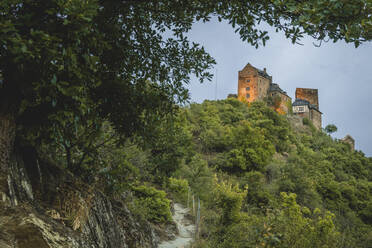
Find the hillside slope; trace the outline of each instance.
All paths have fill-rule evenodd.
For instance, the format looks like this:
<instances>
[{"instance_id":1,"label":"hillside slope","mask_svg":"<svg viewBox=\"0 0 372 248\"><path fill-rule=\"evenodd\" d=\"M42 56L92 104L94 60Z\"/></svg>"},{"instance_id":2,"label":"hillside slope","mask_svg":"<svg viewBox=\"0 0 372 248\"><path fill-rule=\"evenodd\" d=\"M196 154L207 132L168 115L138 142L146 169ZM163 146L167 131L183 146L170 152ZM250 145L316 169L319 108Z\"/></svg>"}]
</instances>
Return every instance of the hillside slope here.
<instances>
[{"instance_id":1,"label":"hillside slope","mask_svg":"<svg viewBox=\"0 0 372 248\"><path fill-rule=\"evenodd\" d=\"M177 230L171 218L172 207L176 202L192 208L192 214L186 217L199 223L194 247L218 247L222 248L259 247L372 247L372 159L367 157L360 151L354 151L346 144L334 139L323 131L316 130L308 120L279 115L263 102L256 102L249 105L233 99L209 101L180 108L173 114L142 136L134 135L125 139L111 139L118 136L107 123L97 139L97 149L85 156L80 164L70 169L66 164L67 154L54 143L35 147L18 144L19 151L14 153L10 172L0 174L0 247L156 247L161 241L174 239ZM78 160L83 152L77 148L69 154L71 161ZM198 216L196 204L200 198L200 212Z\"/></svg>"},{"instance_id":2,"label":"hillside slope","mask_svg":"<svg viewBox=\"0 0 372 248\"><path fill-rule=\"evenodd\" d=\"M372 159L367 157L360 151L352 151L348 145L334 139L323 131L317 131L308 120L278 115L263 103L258 102L247 105L232 99L220 101L206 101L201 104L191 104L185 111L188 128L192 134L195 154L190 163L179 170L176 174L187 179L203 201L204 208L201 237L198 247L372 247Z\"/></svg>"}]
</instances>

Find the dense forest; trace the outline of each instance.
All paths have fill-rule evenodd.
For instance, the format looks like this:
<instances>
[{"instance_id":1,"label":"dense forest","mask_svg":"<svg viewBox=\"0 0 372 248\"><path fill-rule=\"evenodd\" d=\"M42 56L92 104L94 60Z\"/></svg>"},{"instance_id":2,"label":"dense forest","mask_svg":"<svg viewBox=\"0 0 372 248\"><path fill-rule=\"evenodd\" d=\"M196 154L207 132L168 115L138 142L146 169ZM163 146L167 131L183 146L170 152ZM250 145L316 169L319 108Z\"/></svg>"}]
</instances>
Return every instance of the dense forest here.
<instances>
[{"instance_id":1,"label":"dense forest","mask_svg":"<svg viewBox=\"0 0 372 248\"><path fill-rule=\"evenodd\" d=\"M368 158L360 151L353 151L349 145L333 138L323 130L317 130L308 119L304 119L299 123L291 117L278 114L263 102L243 103L235 99L217 101L205 101L201 104L194 103L177 109L173 115L163 119L160 125L155 128L149 137L131 137L118 146L114 139L98 148L92 160L79 169L81 174L88 181L94 178L105 188L105 193L113 196L121 192L133 192L127 203L138 217L161 226L171 222L171 202L180 202L186 205L189 191L201 199L201 226L199 236L194 245L200 247L372 247L372 158ZM68 167L66 153L48 147L42 154L49 154L51 159L59 158L60 163ZM101 136L115 136L115 131L107 123ZM72 160L78 160L79 149L71 151Z\"/></svg>"}]
</instances>

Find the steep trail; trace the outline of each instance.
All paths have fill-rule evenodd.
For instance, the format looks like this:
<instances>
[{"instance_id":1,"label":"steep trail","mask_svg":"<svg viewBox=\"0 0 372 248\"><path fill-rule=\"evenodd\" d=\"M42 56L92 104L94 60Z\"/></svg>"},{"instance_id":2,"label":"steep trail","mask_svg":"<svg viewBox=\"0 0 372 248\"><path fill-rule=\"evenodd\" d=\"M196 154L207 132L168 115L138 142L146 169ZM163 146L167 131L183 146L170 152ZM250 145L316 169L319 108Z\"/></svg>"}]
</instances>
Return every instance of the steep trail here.
<instances>
[{"instance_id":1,"label":"steep trail","mask_svg":"<svg viewBox=\"0 0 372 248\"><path fill-rule=\"evenodd\" d=\"M184 207L180 204L176 203L174 206L174 212L173 219L177 225L178 230L179 232L177 236L176 234L176 239L169 241L165 241L160 244L159 243L159 248L184 248L188 247L188 246L193 239L194 232L195 230L195 226L190 220L186 218L186 215L189 211L189 209Z\"/></svg>"}]
</instances>

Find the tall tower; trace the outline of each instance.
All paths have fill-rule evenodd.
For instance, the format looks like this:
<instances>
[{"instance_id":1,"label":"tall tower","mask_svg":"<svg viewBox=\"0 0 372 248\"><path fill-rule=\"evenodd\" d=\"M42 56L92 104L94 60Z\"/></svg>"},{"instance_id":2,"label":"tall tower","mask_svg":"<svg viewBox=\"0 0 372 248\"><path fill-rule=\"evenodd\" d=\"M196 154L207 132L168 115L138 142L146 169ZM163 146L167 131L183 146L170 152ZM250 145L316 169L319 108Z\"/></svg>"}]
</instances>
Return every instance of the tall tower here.
<instances>
[{"instance_id":1,"label":"tall tower","mask_svg":"<svg viewBox=\"0 0 372 248\"><path fill-rule=\"evenodd\" d=\"M310 104L314 105L318 110L319 108L318 93L318 89L300 88L296 88L295 98L298 99L307 100Z\"/></svg>"},{"instance_id":2,"label":"tall tower","mask_svg":"<svg viewBox=\"0 0 372 248\"><path fill-rule=\"evenodd\" d=\"M318 93L318 89L298 88L296 88L296 92L295 95L296 99L294 103L292 104L293 108L293 113L307 118L312 121L312 122L316 128L320 129L322 126L322 114L319 109Z\"/></svg>"},{"instance_id":3,"label":"tall tower","mask_svg":"<svg viewBox=\"0 0 372 248\"><path fill-rule=\"evenodd\" d=\"M264 70L260 70L254 67L248 63L242 70L238 72L238 99L242 101L252 102L258 100L263 100L267 96L268 92L272 79L273 78L266 73L266 67Z\"/></svg>"}]
</instances>

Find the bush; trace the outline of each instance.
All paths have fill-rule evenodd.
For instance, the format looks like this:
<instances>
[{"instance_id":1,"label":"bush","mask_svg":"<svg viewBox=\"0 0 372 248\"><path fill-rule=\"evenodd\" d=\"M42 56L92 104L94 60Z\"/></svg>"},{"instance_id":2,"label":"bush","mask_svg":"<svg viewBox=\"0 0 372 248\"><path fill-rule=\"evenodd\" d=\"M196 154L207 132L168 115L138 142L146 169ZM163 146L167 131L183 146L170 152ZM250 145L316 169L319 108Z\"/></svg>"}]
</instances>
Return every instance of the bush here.
<instances>
[{"instance_id":1,"label":"bush","mask_svg":"<svg viewBox=\"0 0 372 248\"><path fill-rule=\"evenodd\" d=\"M310 125L311 121L307 118L305 118L307 117L303 118L303 125L311 126Z\"/></svg>"},{"instance_id":2,"label":"bush","mask_svg":"<svg viewBox=\"0 0 372 248\"><path fill-rule=\"evenodd\" d=\"M232 185L231 183L222 181L221 183L216 182L215 186L215 190L213 193L215 201L214 200L215 205L220 209L221 216L220 219L223 226L229 225L239 221L241 212L240 211L243 204L243 201L247 194L247 189L243 190L239 189L238 185Z\"/></svg>"},{"instance_id":3,"label":"bush","mask_svg":"<svg viewBox=\"0 0 372 248\"><path fill-rule=\"evenodd\" d=\"M133 191L136 198L134 201L135 209L134 211L142 216L147 220L154 223L164 223L172 221L170 207L170 200L166 198L166 194L164 191L155 189L154 187L150 187L142 185L144 186L133 187Z\"/></svg>"},{"instance_id":4,"label":"bush","mask_svg":"<svg viewBox=\"0 0 372 248\"><path fill-rule=\"evenodd\" d=\"M210 192L213 188L213 176L212 169L208 167L207 161L202 158L198 154L197 156L193 156L188 164L184 164L173 176L181 177L181 176L187 180L192 192L197 193L202 201L209 199L211 196Z\"/></svg>"},{"instance_id":5,"label":"bush","mask_svg":"<svg viewBox=\"0 0 372 248\"><path fill-rule=\"evenodd\" d=\"M179 179L170 177L168 181L168 188L171 192L173 197L174 197L174 200L182 203L186 203L187 202L188 192L189 188L188 181L184 179Z\"/></svg>"},{"instance_id":6,"label":"bush","mask_svg":"<svg viewBox=\"0 0 372 248\"><path fill-rule=\"evenodd\" d=\"M339 129L333 124L329 124L323 129L329 134L331 134L337 131Z\"/></svg>"}]
</instances>

